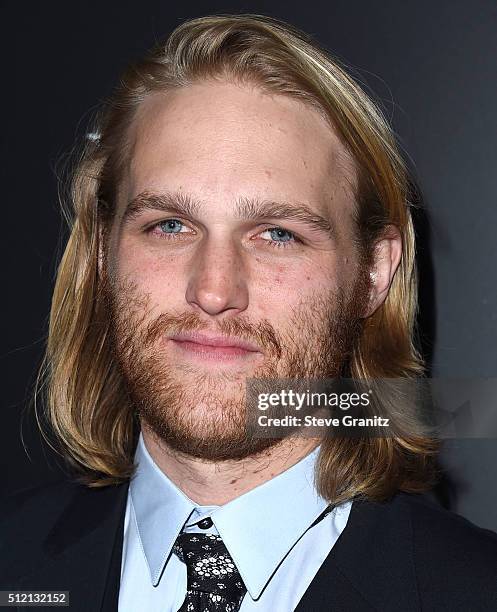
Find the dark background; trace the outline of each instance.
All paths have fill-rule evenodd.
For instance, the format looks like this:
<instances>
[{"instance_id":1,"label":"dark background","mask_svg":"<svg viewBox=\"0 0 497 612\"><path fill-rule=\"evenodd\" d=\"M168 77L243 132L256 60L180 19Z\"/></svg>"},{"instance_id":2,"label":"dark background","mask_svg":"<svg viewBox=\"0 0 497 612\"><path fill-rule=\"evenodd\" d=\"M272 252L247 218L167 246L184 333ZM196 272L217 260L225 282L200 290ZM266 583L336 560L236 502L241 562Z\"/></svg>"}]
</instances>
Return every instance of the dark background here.
<instances>
[{"instance_id":1,"label":"dark background","mask_svg":"<svg viewBox=\"0 0 497 612\"><path fill-rule=\"evenodd\" d=\"M53 453L41 443L28 402L44 344L56 263L66 236L58 206L59 181L76 137L84 132L92 110L109 92L125 65L167 34L185 18L217 12L252 12L276 16L304 29L353 69L355 75L378 98L395 129L423 193L427 214L418 221L421 283L421 321L424 348L434 377L469 378L497 377L497 290L496 286L497 170L497 4L494 0L452 1L359 1L238 3L192 2L174 3L143 1L134 3L94 2L6 3L3 7L2 97L6 107L2 116L3 257L6 280L3 301L4 342L0 354L3 377L0 493L57 478L59 470ZM497 439L453 441L443 454L448 476L440 492L448 506L478 524L497 530Z\"/></svg>"}]
</instances>

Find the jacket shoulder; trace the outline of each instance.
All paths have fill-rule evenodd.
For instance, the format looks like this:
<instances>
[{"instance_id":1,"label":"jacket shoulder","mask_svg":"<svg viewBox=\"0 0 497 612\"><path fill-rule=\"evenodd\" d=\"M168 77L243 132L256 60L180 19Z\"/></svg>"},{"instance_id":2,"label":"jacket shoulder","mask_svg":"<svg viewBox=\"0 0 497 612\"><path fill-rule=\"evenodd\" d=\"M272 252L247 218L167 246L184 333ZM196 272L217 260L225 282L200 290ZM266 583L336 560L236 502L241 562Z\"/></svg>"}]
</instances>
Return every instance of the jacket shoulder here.
<instances>
[{"instance_id":1,"label":"jacket shoulder","mask_svg":"<svg viewBox=\"0 0 497 612\"><path fill-rule=\"evenodd\" d=\"M0 583L7 581L28 571L33 564L35 559L42 557L47 536L53 531L57 523L67 507L75 497L84 487L68 480L59 480L17 490L1 497L0 502Z\"/></svg>"},{"instance_id":2,"label":"jacket shoulder","mask_svg":"<svg viewBox=\"0 0 497 612\"><path fill-rule=\"evenodd\" d=\"M43 524L50 523L57 515L57 510L67 502L81 486L67 480L57 480L51 482L19 489L4 495L0 498L0 523L2 536L11 528L24 519L35 518L39 529Z\"/></svg>"},{"instance_id":3,"label":"jacket shoulder","mask_svg":"<svg viewBox=\"0 0 497 612\"><path fill-rule=\"evenodd\" d=\"M483 602L487 605L492 605L492 609L497 609L497 533L477 526L465 518L442 508L421 496L411 495L402 495L402 504L407 507L410 515L413 539L413 552L420 592L433 603L434 609L446 610L448 604L447 595L451 594L459 609L483 610Z\"/></svg>"},{"instance_id":4,"label":"jacket shoulder","mask_svg":"<svg viewBox=\"0 0 497 612\"><path fill-rule=\"evenodd\" d=\"M431 553L438 549L440 553L449 550L454 552L465 550L467 555L471 553L479 556L484 560L496 560L497 550L497 533L477 526L467 519L455 513L445 509L423 496L402 494L402 503L408 506L413 527L414 537L419 546L429 546Z\"/></svg>"}]
</instances>

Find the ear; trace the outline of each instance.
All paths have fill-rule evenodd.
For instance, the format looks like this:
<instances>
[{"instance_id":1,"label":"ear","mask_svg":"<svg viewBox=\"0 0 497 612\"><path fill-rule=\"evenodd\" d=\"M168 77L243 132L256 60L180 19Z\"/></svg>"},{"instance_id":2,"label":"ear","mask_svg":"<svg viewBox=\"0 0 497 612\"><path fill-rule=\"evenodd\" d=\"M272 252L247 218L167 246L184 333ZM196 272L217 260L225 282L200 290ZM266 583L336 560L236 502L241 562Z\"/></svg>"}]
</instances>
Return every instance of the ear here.
<instances>
[{"instance_id":1,"label":"ear","mask_svg":"<svg viewBox=\"0 0 497 612\"><path fill-rule=\"evenodd\" d=\"M370 290L369 303L364 316L366 318L370 316L379 308L386 298L394 275L399 265L402 253L402 238L399 229L393 225L389 225L385 230L383 236L376 244L374 248L373 263L370 272Z\"/></svg>"}]
</instances>

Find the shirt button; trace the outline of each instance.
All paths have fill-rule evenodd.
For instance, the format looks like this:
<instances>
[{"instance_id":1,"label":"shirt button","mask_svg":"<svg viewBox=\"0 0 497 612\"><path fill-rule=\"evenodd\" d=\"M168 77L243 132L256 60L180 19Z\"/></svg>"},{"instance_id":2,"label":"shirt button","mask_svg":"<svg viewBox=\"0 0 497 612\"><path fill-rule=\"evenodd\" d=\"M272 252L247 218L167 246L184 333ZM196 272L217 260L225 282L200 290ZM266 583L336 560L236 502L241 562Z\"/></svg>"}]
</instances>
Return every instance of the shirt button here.
<instances>
[{"instance_id":1,"label":"shirt button","mask_svg":"<svg viewBox=\"0 0 497 612\"><path fill-rule=\"evenodd\" d=\"M207 517L199 522L198 525L201 529L209 529L211 526L212 528L213 523L212 519L209 517Z\"/></svg>"}]
</instances>

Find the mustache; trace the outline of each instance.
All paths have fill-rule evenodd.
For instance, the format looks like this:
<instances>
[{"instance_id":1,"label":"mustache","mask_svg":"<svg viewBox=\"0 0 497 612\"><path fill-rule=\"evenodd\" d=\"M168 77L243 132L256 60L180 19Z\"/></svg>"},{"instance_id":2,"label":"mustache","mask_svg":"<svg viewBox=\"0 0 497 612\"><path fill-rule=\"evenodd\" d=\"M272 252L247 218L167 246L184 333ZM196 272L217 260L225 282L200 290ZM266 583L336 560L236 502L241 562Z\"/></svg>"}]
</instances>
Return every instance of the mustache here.
<instances>
[{"instance_id":1,"label":"mustache","mask_svg":"<svg viewBox=\"0 0 497 612\"><path fill-rule=\"evenodd\" d=\"M151 345L164 335L170 335L196 331L206 331L231 337L232 336L260 345L264 351L273 355L277 358L281 358L282 350L281 343L273 327L268 321L264 320L254 324L240 318L226 319L216 323L215 327L200 318L197 313L185 313L177 315L169 313L162 313L152 321L144 329L142 341L147 345Z\"/></svg>"},{"instance_id":2,"label":"mustache","mask_svg":"<svg viewBox=\"0 0 497 612\"><path fill-rule=\"evenodd\" d=\"M206 322L195 312L175 314L170 312L163 312L146 323L152 309L150 294L140 295L134 282L123 280L114 287L104 272L100 282L98 302L103 308L104 319L111 318L111 338L117 343L117 336L122 336L126 347L133 343L132 338L138 341L139 346L153 346L161 336L178 334L186 332L202 331L227 336L234 336L248 342L257 344L269 355L279 360L282 355L282 343L275 329L267 319L263 319L254 324L241 316L214 322ZM128 312L124 321L117 313Z\"/></svg>"}]
</instances>

